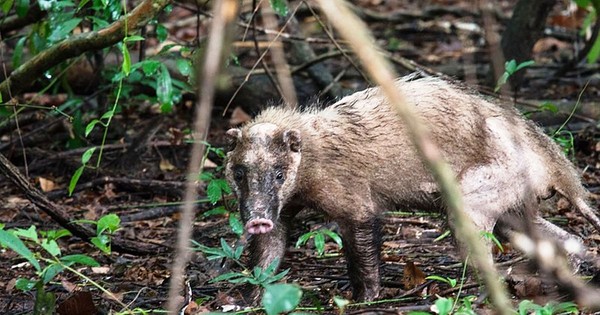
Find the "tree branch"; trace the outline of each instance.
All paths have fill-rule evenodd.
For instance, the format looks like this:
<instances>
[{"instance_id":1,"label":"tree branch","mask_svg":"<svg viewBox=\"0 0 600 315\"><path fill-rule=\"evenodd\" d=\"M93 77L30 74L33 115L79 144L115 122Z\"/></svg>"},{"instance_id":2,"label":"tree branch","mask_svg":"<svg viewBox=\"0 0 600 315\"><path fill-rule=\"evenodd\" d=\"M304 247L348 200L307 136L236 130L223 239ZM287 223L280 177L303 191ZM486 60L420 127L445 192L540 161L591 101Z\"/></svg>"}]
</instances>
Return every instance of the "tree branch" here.
<instances>
[{"instance_id":1,"label":"tree branch","mask_svg":"<svg viewBox=\"0 0 600 315\"><path fill-rule=\"evenodd\" d=\"M130 34L145 25L163 9L166 5L170 4L173 0L144 0L127 15L103 29L73 36L69 39L56 44L48 49L40 53L13 71L9 77L0 84L0 94L3 100L8 100L12 94L17 94L21 91L31 86L35 81L35 79L42 76L44 72L66 60L80 55L86 52L101 49L114 45L124 38L126 26Z\"/></svg>"}]
</instances>

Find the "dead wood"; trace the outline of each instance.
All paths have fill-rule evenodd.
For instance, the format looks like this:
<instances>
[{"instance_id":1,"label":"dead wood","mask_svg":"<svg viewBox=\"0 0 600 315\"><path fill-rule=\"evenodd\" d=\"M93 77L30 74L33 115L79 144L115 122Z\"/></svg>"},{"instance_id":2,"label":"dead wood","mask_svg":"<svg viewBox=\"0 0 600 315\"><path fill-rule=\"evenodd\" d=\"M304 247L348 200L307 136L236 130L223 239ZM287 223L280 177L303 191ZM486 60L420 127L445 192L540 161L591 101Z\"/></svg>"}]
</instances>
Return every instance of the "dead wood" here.
<instances>
[{"instance_id":1,"label":"dead wood","mask_svg":"<svg viewBox=\"0 0 600 315\"><path fill-rule=\"evenodd\" d=\"M144 26L161 11L166 6L172 2L171 0L146 0L142 2L127 15L103 29L97 31L93 31L76 35L53 46L35 56L13 71L7 79L0 83L0 94L3 100L8 100L14 95L33 85L36 78L40 77L44 72L66 60L80 55L86 52L105 48L113 45L119 42L127 35L132 34L138 29ZM130 34L125 34L126 25Z\"/></svg>"},{"instance_id":2,"label":"dead wood","mask_svg":"<svg viewBox=\"0 0 600 315\"><path fill-rule=\"evenodd\" d=\"M47 12L41 10L36 0L35 2L30 3L30 5L26 15L22 17L15 15L7 17L0 22L0 36L2 37L3 41L9 32L23 28L23 27L38 21L46 16Z\"/></svg>"},{"instance_id":3,"label":"dead wood","mask_svg":"<svg viewBox=\"0 0 600 315\"><path fill-rule=\"evenodd\" d=\"M75 236L89 242L90 238L96 236L95 231L88 227L74 223L75 219L69 216L67 209L56 204L51 201L39 190L30 183L27 179L4 155L0 154L0 172L20 189L32 203L47 214L57 223L68 230ZM164 251L164 248L156 246L113 237L112 242L112 247L115 251L137 255L144 254L153 254Z\"/></svg>"}]
</instances>

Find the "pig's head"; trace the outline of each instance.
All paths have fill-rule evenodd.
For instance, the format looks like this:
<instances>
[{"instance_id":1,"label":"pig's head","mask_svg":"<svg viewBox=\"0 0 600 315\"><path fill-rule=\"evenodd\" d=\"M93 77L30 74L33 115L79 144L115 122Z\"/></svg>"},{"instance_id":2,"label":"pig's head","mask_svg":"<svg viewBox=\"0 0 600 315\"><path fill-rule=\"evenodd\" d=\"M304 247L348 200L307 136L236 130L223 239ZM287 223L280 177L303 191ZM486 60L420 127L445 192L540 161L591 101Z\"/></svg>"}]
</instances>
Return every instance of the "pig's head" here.
<instances>
[{"instance_id":1,"label":"pig's head","mask_svg":"<svg viewBox=\"0 0 600 315\"><path fill-rule=\"evenodd\" d=\"M301 158L301 136L298 130L281 127L271 123L259 123L240 129L230 129L227 133L231 144L231 148L227 155L226 177L238 199L241 217L249 234L261 234L270 232L279 218L280 212L289 199L294 193L296 186L297 174Z\"/></svg>"}]
</instances>

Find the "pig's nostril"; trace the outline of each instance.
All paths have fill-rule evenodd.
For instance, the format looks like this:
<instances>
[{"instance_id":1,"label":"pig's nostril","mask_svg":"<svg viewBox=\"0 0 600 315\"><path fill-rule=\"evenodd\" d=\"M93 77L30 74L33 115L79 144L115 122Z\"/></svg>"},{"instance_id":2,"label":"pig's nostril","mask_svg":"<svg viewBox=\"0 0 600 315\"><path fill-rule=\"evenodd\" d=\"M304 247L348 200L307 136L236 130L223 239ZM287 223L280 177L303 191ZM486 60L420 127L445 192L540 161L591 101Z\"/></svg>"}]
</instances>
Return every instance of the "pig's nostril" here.
<instances>
[{"instance_id":1,"label":"pig's nostril","mask_svg":"<svg viewBox=\"0 0 600 315\"><path fill-rule=\"evenodd\" d=\"M262 234L270 232L273 228L273 222L269 219L265 219L262 218L258 219L253 219L248 222L245 226L246 230L251 234Z\"/></svg>"}]
</instances>

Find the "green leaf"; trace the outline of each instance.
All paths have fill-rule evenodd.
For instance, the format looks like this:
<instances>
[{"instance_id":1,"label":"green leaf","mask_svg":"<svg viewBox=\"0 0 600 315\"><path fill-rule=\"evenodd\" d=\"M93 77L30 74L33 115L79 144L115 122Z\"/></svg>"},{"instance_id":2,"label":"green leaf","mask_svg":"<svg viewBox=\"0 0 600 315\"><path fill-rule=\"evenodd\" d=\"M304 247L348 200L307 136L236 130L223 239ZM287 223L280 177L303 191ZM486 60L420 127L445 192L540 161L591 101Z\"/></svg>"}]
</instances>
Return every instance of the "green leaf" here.
<instances>
[{"instance_id":1,"label":"green leaf","mask_svg":"<svg viewBox=\"0 0 600 315\"><path fill-rule=\"evenodd\" d=\"M69 196L71 196L77 184L77 183L85 168L85 165L82 165L77 169L71 178L68 189Z\"/></svg>"},{"instance_id":2,"label":"green leaf","mask_svg":"<svg viewBox=\"0 0 600 315\"><path fill-rule=\"evenodd\" d=\"M270 0L270 4L272 8L279 16L284 17L288 15L289 10L288 8L285 0Z\"/></svg>"},{"instance_id":3,"label":"green leaf","mask_svg":"<svg viewBox=\"0 0 600 315\"><path fill-rule=\"evenodd\" d=\"M7 247L14 251L29 262L37 271L41 271L41 267L40 267L39 263L34 256L34 255L18 237L9 232L0 229L0 243L3 247Z\"/></svg>"},{"instance_id":4,"label":"green leaf","mask_svg":"<svg viewBox=\"0 0 600 315\"><path fill-rule=\"evenodd\" d=\"M496 84L496 86L494 90L495 93L498 92L503 85L506 84L507 81L510 75L508 72L504 72L500 78L498 80Z\"/></svg>"},{"instance_id":5,"label":"green leaf","mask_svg":"<svg viewBox=\"0 0 600 315\"><path fill-rule=\"evenodd\" d=\"M193 68L191 63L190 61L186 59L181 58L176 60L176 65L178 69L183 76L189 76Z\"/></svg>"},{"instance_id":6,"label":"green leaf","mask_svg":"<svg viewBox=\"0 0 600 315\"><path fill-rule=\"evenodd\" d=\"M218 206L216 207L203 213L202 212L202 217L207 218L205 217L220 215L224 215L229 213L229 211L223 206Z\"/></svg>"},{"instance_id":7,"label":"green leaf","mask_svg":"<svg viewBox=\"0 0 600 315\"><path fill-rule=\"evenodd\" d=\"M295 247L298 248L301 246L302 246L316 233L314 232L308 232L299 237L298 241L296 243Z\"/></svg>"},{"instance_id":8,"label":"green leaf","mask_svg":"<svg viewBox=\"0 0 600 315\"><path fill-rule=\"evenodd\" d=\"M507 61L505 63L505 72L508 73L509 76L513 74L516 70L517 66L516 60L512 59L513 60Z\"/></svg>"},{"instance_id":9,"label":"green leaf","mask_svg":"<svg viewBox=\"0 0 600 315\"><path fill-rule=\"evenodd\" d=\"M429 275L431 276L427 276L425 279L429 280L433 280L448 284L450 284L449 279L449 278L444 277L436 275Z\"/></svg>"},{"instance_id":10,"label":"green leaf","mask_svg":"<svg viewBox=\"0 0 600 315\"><path fill-rule=\"evenodd\" d=\"M37 282L37 281L21 278L19 278L15 283L15 287L20 290L25 291L29 291L33 289L36 286Z\"/></svg>"},{"instance_id":11,"label":"green leaf","mask_svg":"<svg viewBox=\"0 0 600 315\"><path fill-rule=\"evenodd\" d=\"M234 256L233 258L236 260L239 260L242 254L244 248L243 246L239 246L235 249Z\"/></svg>"},{"instance_id":12,"label":"green leaf","mask_svg":"<svg viewBox=\"0 0 600 315\"><path fill-rule=\"evenodd\" d=\"M113 117L115 112L114 109L112 110L110 110L106 112L102 115L100 119L102 120L111 118Z\"/></svg>"},{"instance_id":13,"label":"green leaf","mask_svg":"<svg viewBox=\"0 0 600 315\"><path fill-rule=\"evenodd\" d=\"M42 248L43 248L49 253L54 256L60 256L61 254L60 248L55 240L52 240L44 239L40 244Z\"/></svg>"},{"instance_id":14,"label":"green leaf","mask_svg":"<svg viewBox=\"0 0 600 315\"><path fill-rule=\"evenodd\" d=\"M452 309L453 301L451 298L438 298L435 302L435 306L437 307L438 313L440 315L445 315L449 314Z\"/></svg>"},{"instance_id":15,"label":"green leaf","mask_svg":"<svg viewBox=\"0 0 600 315\"><path fill-rule=\"evenodd\" d=\"M3 0L0 2L1 4L1 8L3 13L6 15L10 10L11 9L14 2L13 1L15 0Z\"/></svg>"},{"instance_id":16,"label":"green leaf","mask_svg":"<svg viewBox=\"0 0 600 315\"><path fill-rule=\"evenodd\" d=\"M232 215L230 215L229 218L229 224L232 230L236 235L240 236L243 234L244 228L243 224L242 223L236 216Z\"/></svg>"},{"instance_id":17,"label":"green leaf","mask_svg":"<svg viewBox=\"0 0 600 315\"><path fill-rule=\"evenodd\" d=\"M17 0L16 3L15 10L18 16L20 17L24 17L27 13L29 9L30 3L30 1L28 0Z\"/></svg>"},{"instance_id":18,"label":"green leaf","mask_svg":"<svg viewBox=\"0 0 600 315\"><path fill-rule=\"evenodd\" d=\"M49 37L50 41L57 41L61 40L69 35L74 28L81 22L81 18L72 18L56 25Z\"/></svg>"},{"instance_id":19,"label":"green leaf","mask_svg":"<svg viewBox=\"0 0 600 315\"><path fill-rule=\"evenodd\" d=\"M540 110L543 111L548 111L555 114L558 113L559 109L556 105L551 102L543 102L539 107Z\"/></svg>"},{"instance_id":20,"label":"green leaf","mask_svg":"<svg viewBox=\"0 0 600 315\"><path fill-rule=\"evenodd\" d=\"M110 238L106 235L100 235L90 239L90 242L96 246L99 249L106 254L110 254L111 250L110 245Z\"/></svg>"},{"instance_id":21,"label":"green leaf","mask_svg":"<svg viewBox=\"0 0 600 315\"><path fill-rule=\"evenodd\" d=\"M524 68L532 65L535 64L535 61L531 60L527 60L529 61L525 61L519 64L518 65L515 70L515 72L520 70Z\"/></svg>"},{"instance_id":22,"label":"green leaf","mask_svg":"<svg viewBox=\"0 0 600 315\"><path fill-rule=\"evenodd\" d=\"M234 253L232 247L229 246L229 245L224 238L221 238L220 241L222 250L226 255L228 258L232 258L234 257Z\"/></svg>"},{"instance_id":23,"label":"green leaf","mask_svg":"<svg viewBox=\"0 0 600 315\"><path fill-rule=\"evenodd\" d=\"M173 91L172 80L167 68L163 63L160 66L161 71L157 77L157 87L156 94L157 92L157 97L161 105L161 111L165 113L169 113L171 111L173 103Z\"/></svg>"},{"instance_id":24,"label":"green leaf","mask_svg":"<svg viewBox=\"0 0 600 315\"><path fill-rule=\"evenodd\" d=\"M600 36L598 36L594 41L594 43L587 56L587 60L588 64L590 64L595 63L600 55Z\"/></svg>"},{"instance_id":25,"label":"green leaf","mask_svg":"<svg viewBox=\"0 0 600 315\"><path fill-rule=\"evenodd\" d=\"M159 42L162 42L166 40L168 36L168 32L167 28L163 25L161 24L157 24L156 27L156 36Z\"/></svg>"},{"instance_id":26,"label":"green leaf","mask_svg":"<svg viewBox=\"0 0 600 315\"><path fill-rule=\"evenodd\" d=\"M266 287L262 300L262 304L266 311L267 315L275 315L292 311L298 306L302 296L302 290L297 285L291 284L274 284Z\"/></svg>"},{"instance_id":27,"label":"green leaf","mask_svg":"<svg viewBox=\"0 0 600 315\"><path fill-rule=\"evenodd\" d=\"M23 238L26 238L35 241L37 244L38 240L39 242L37 233L36 226L32 225L27 229L16 229L12 231L13 235Z\"/></svg>"},{"instance_id":28,"label":"green leaf","mask_svg":"<svg viewBox=\"0 0 600 315\"><path fill-rule=\"evenodd\" d=\"M79 2L78 9L79 10L85 6L89 1L90 0L82 0Z\"/></svg>"},{"instance_id":29,"label":"green leaf","mask_svg":"<svg viewBox=\"0 0 600 315\"><path fill-rule=\"evenodd\" d=\"M72 235L71 232L66 229L59 229L57 230L51 230L44 232L40 232L41 235L43 235L49 239L56 240L66 236L70 236Z\"/></svg>"},{"instance_id":30,"label":"green leaf","mask_svg":"<svg viewBox=\"0 0 600 315\"><path fill-rule=\"evenodd\" d=\"M122 47L123 60L122 65L122 70L126 77L127 76L128 76L131 70L131 58L126 44L123 44Z\"/></svg>"},{"instance_id":31,"label":"green leaf","mask_svg":"<svg viewBox=\"0 0 600 315\"><path fill-rule=\"evenodd\" d=\"M20 38L17 42L13 51L13 56L12 60L13 66L14 69L18 68L21 64L22 59L23 55L23 48L25 43L27 39L25 36Z\"/></svg>"},{"instance_id":32,"label":"green leaf","mask_svg":"<svg viewBox=\"0 0 600 315\"><path fill-rule=\"evenodd\" d=\"M240 278L244 279L248 279L246 275L242 273L234 272L230 272L223 274L216 277L209 282L214 283L222 281L231 281L232 279L236 279Z\"/></svg>"},{"instance_id":33,"label":"green leaf","mask_svg":"<svg viewBox=\"0 0 600 315\"><path fill-rule=\"evenodd\" d=\"M142 36L138 35L131 35L133 36L129 36L123 39L124 42L129 42L142 41L146 39Z\"/></svg>"},{"instance_id":34,"label":"green leaf","mask_svg":"<svg viewBox=\"0 0 600 315\"><path fill-rule=\"evenodd\" d=\"M318 256L322 256L324 254L325 246L325 241L324 234L322 233L316 233L314 239L314 243L317 250Z\"/></svg>"},{"instance_id":35,"label":"green leaf","mask_svg":"<svg viewBox=\"0 0 600 315\"><path fill-rule=\"evenodd\" d=\"M142 69L144 73L146 76L150 76L156 73L157 70L161 63L159 61L155 60L144 60L142 63Z\"/></svg>"},{"instance_id":36,"label":"green leaf","mask_svg":"<svg viewBox=\"0 0 600 315\"><path fill-rule=\"evenodd\" d=\"M222 197L222 190L217 180L211 180L208 184L206 189L207 197L212 204L216 204Z\"/></svg>"},{"instance_id":37,"label":"green leaf","mask_svg":"<svg viewBox=\"0 0 600 315\"><path fill-rule=\"evenodd\" d=\"M88 163L96 149L96 147L93 147L88 149L82 154L81 161L84 166L85 165Z\"/></svg>"},{"instance_id":38,"label":"green leaf","mask_svg":"<svg viewBox=\"0 0 600 315\"><path fill-rule=\"evenodd\" d=\"M111 234L115 232L119 229L121 221L118 215L114 214L107 214L102 217L98 220L97 227L97 234L102 234L103 232L108 230Z\"/></svg>"},{"instance_id":39,"label":"green leaf","mask_svg":"<svg viewBox=\"0 0 600 315\"><path fill-rule=\"evenodd\" d=\"M324 229L323 232L333 240L335 241L337 245L341 248L343 247L343 242L340 236L336 233L330 230L326 229Z\"/></svg>"},{"instance_id":40,"label":"green leaf","mask_svg":"<svg viewBox=\"0 0 600 315\"><path fill-rule=\"evenodd\" d=\"M350 301L339 296L334 296L333 299L334 302L337 307L341 310L342 310L349 304L350 304ZM343 314L343 311L342 311L339 313Z\"/></svg>"},{"instance_id":41,"label":"green leaf","mask_svg":"<svg viewBox=\"0 0 600 315\"><path fill-rule=\"evenodd\" d=\"M96 124L101 123L98 119L95 119L88 123L85 129L85 137L87 137L91 132Z\"/></svg>"},{"instance_id":42,"label":"green leaf","mask_svg":"<svg viewBox=\"0 0 600 315\"><path fill-rule=\"evenodd\" d=\"M42 273L41 278L42 282L45 284L49 282L58 274L64 270L64 266L61 266L63 265L57 263L53 263L45 268Z\"/></svg>"},{"instance_id":43,"label":"green leaf","mask_svg":"<svg viewBox=\"0 0 600 315\"><path fill-rule=\"evenodd\" d=\"M69 255L61 257L59 261L64 262L76 263L92 267L96 267L99 266L99 263L91 257L81 254L76 254L72 255Z\"/></svg>"}]
</instances>

